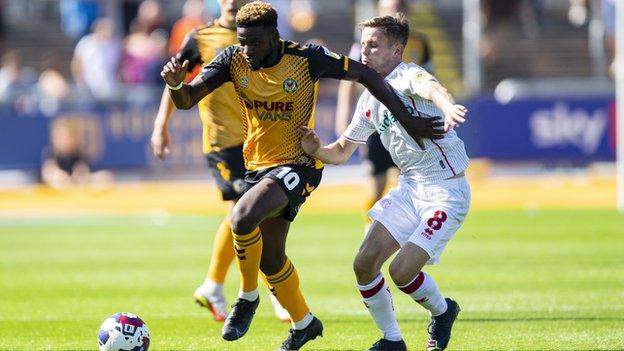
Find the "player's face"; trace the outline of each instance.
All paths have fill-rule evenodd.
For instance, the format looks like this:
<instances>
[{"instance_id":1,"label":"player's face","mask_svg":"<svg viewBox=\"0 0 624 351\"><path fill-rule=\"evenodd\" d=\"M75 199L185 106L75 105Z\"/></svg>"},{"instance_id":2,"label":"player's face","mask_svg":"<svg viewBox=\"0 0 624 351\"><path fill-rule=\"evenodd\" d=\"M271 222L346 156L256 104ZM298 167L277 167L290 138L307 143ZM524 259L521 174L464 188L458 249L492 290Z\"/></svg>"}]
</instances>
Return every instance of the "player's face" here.
<instances>
[{"instance_id":1,"label":"player's face","mask_svg":"<svg viewBox=\"0 0 624 351\"><path fill-rule=\"evenodd\" d=\"M252 27L237 28L237 34L240 45L242 48L247 62L253 71L261 68L263 63L270 57L274 49L272 43L275 30L271 28L260 26Z\"/></svg>"},{"instance_id":2,"label":"player's face","mask_svg":"<svg viewBox=\"0 0 624 351\"><path fill-rule=\"evenodd\" d=\"M383 29L370 27L366 27L362 30L361 41L361 55L362 63L381 74L388 74L397 65L397 57L400 61L401 53L400 48L390 40Z\"/></svg>"}]
</instances>

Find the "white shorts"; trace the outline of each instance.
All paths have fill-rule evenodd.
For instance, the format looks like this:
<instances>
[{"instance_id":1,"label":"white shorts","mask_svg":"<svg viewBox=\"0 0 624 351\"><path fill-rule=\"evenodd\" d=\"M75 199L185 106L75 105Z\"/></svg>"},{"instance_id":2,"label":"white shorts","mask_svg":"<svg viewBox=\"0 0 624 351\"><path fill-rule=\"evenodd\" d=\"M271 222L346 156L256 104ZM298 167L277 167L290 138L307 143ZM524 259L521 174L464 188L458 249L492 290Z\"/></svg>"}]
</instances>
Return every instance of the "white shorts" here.
<instances>
[{"instance_id":1,"label":"white shorts","mask_svg":"<svg viewBox=\"0 0 624 351\"><path fill-rule=\"evenodd\" d=\"M376 203L368 213L370 218L383 224L401 247L407 242L413 243L426 251L430 257L427 264L434 264L438 262L440 256L446 245L463 223L469 209L471 193L467 180L463 177L427 183L418 182L409 178L401 176L396 187Z\"/></svg>"}]
</instances>

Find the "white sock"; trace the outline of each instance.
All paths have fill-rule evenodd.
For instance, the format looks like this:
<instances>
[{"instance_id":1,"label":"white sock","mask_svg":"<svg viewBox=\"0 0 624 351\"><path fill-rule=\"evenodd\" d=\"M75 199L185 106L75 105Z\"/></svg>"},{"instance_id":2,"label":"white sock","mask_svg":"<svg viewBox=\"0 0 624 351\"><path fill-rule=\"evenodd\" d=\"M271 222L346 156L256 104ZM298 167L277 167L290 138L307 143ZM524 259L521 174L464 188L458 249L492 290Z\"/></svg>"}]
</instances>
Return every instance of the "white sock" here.
<instances>
[{"instance_id":1,"label":"white sock","mask_svg":"<svg viewBox=\"0 0 624 351\"><path fill-rule=\"evenodd\" d=\"M365 285L356 284L363 298L364 303L379 329L382 333L384 338L391 341L398 341L403 339L400 332L393 307L392 297L387 285L381 272L371 282Z\"/></svg>"},{"instance_id":2,"label":"white sock","mask_svg":"<svg viewBox=\"0 0 624 351\"><path fill-rule=\"evenodd\" d=\"M304 329L305 328L311 323L313 319L313 315L311 313L307 313L301 320L297 321L292 321L292 325L293 329L298 330Z\"/></svg>"},{"instance_id":3,"label":"white sock","mask_svg":"<svg viewBox=\"0 0 624 351\"><path fill-rule=\"evenodd\" d=\"M221 293L223 292L223 285L212 280L208 279L206 279L202 285L202 289L204 293L208 294Z\"/></svg>"},{"instance_id":4,"label":"white sock","mask_svg":"<svg viewBox=\"0 0 624 351\"><path fill-rule=\"evenodd\" d=\"M223 297L223 285L219 283L213 281L207 278L204 283L198 289L203 296L207 298L208 301L212 303L221 300Z\"/></svg>"},{"instance_id":5,"label":"white sock","mask_svg":"<svg viewBox=\"0 0 624 351\"><path fill-rule=\"evenodd\" d=\"M398 286L399 289L409 295L412 299L420 304L429 311L432 316L437 316L443 314L447 308L447 304L437 285L431 276L423 272L419 272L419 274L409 283L404 286Z\"/></svg>"},{"instance_id":6,"label":"white sock","mask_svg":"<svg viewBox=\"0 0 624 351\"><path fill-rule=\"evenodd\" d=\"M238 297L242 299L244 299L248 301L255 301L259 296L258 290L256 289L253 290L248 292L244 292L241 290L239 290Z\"/></svg>"}]
</instances>

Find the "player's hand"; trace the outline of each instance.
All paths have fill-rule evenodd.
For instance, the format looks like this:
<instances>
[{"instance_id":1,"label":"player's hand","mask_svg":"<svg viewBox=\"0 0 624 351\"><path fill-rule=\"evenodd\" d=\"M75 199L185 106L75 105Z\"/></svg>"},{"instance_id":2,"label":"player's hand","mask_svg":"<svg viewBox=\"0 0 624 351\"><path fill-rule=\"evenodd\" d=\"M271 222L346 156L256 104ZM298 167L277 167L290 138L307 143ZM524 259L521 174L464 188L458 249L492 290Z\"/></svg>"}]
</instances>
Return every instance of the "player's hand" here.
<instances>
[{"instance_id":1,"label":"player's hand","mask_svg":"<svg viewBox=\"0 0 624 351\"><path fill-rule=\"evenodd\" d=\"M181 66L173 56L168 63L164 66L161 72L161 76L168 86L174 87L178 85L184 81L188 69L189 61L185 60Z\"/></svg>"},{"instance_id":2,"label":"player's hand","mask_svg":"<svg viewBox=\"0 0 624 351\"><path fill-rule=\"evenodd\" d=\"M451 128L456 128L460 126L460 123L465 123L465 117L468 111L466 107L462 105L456 104L451 106L451 107L444 111L445 116L444 125L444 131L447 132Z\"/></svg>"},{"instance_id":3,"label":"player's hand","mask_svg":"<svg viewBox=\"0 0 624 351\"><path fill-rule=\"evenodd\" d=\"M400 123L410 136L415 140L422 150L425 150L425 146L422 139L426 138L431 139L440 139L444 137L444 123L439 116L433 117L418 117L408 118Z\"/></svg>"},{"instance_id":4,"label":"player's hand","mask_svg":"<svg viewBox=\"0 0 624 351\"><path fill-rule=\"evenodd\" d=\"M313 129L311 129L305 126L300 126L299 131L302 136L301 141L301 145L303 149L306 153L310 155L314 155L318 150L321 146L320 140L318 136Z\"/></svg>"},{"instance_id":5,"label":"player's hand","mask_svg":"<svg viewBox=\"0 0 624 351\"><path fill-rule=\"evenodd\" d=\"M171 145L169 133L167 128L155 128L152 134L151 139L151 144L153 153L159 160L164 160L165 156L170 153L170 143Z\"/></svg>"}]
</instances>

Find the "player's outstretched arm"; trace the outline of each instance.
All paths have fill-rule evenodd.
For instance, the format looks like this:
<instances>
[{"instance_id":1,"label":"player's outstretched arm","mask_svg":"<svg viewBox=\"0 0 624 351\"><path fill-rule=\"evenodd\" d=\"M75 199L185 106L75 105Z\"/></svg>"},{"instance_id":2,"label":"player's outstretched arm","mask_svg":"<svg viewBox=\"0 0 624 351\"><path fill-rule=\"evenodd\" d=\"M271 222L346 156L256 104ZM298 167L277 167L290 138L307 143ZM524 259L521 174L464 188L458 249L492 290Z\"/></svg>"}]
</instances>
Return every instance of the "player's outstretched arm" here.
<instances>
[{"instance_id":1,"label":"player's outstretched arm","mask_svg":"<svg viewBox=\"0 0 624 351\"><path fill-rule=\"evenodd\" d=\"M465 122L465 118L468 110L465 106L455 103L453 97L449 94L447 89L443 87L440 83L434 80L429 80L424 86L421 97L433 101L436 105L439 108L443 111L445 119L444 122L444 129L445 133L450 128L457 128L460 124Z\"/></svg>"},{"instance_id":2,"label":"player's outstretched arm","mask_svg":"<svg viewBox=\"0 0 624 351\"><path fill-rule=\"evenodd\" d=\"M160 105L154 123L153 131L151 137L151 143L153 154L162 161L170 152L171 141L168 129L168 123L175 110L175 106L170 96L168 88L165 88L162 95Z\"/></svg>"},{"instance_id":3,"label":"player's outstretched arm","mask_svg":"<svg viewBox=\"0 0 624 351\"><path fill-rule=\"evenodd\" d=\"M195 77L190 84L184 84L183 82L185 78L189 63L186 59L181 65L173 56L170 61L164 66L161 72L161 76L169 88L171 97L176 107L180 109L189 109L196 104L205 96L209 93L208 87L204 83L200 76Z\"/></svg>"},{"instance_id":4,"label":"player's outstretched arm","mask_svg":"<svg viewBox=\"0 0 624 351\"><path fill-rule=\"evenodd\" d=\"M306 153L320 160L325 163L338 165L347 161L357 148L358 144L349 141L342 136L335 142L326 146L321 147L320 140L314 130L302 125L299 130L302 135L301 142L302 147Z\"/></svg>"},{"instance_id":5,"label":"player's outstretched arm","mask_svg":"<svg viewBox=\"0 0 624 351\"><path fill-rule=\"evenodd\" d=\"M388 108L401 124L412 138L424 149L424 145L420 139L423 138L438 139L443 138L444 134L443 127L444 123L440 121L440 117L424 118L410 116L406 108L390 86L381 76L371 69L357 61L349 60L349 68L344 79L357 81L365 86L375 98L376 98Z\"/></svg>"}]
</instances>

